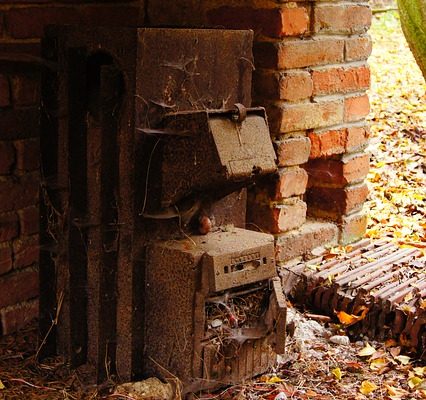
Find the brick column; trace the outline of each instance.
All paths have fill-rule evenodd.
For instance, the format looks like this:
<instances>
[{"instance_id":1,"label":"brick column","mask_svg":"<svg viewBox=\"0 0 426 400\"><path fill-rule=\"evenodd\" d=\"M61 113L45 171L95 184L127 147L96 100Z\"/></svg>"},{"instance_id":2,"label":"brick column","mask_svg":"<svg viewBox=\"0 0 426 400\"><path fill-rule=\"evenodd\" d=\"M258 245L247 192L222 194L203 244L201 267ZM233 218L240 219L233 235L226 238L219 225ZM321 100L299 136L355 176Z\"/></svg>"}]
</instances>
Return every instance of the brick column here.
<instances>
[{"instance_id":1,"label":"brick column","mask_svg":"<svg viewBox=\"0 0 426 400\"><path fill-rule=\"evenodd\" d=\"M263 183L251 194L249 218L259 228L276 234L278 259L283 261L299 255L313 247L335 240L336 228L340 243L354 242L364 234L367 216L360 211L367 195L364 179L368 171L369 157L364 152L368 134L365 118L369 111L369 103L364 91L369 87L370 75L366 60L371 50L371 42L367 32L371 22L371 11L367 2L290 2L285 1L246 1L244 7L217 5L205 11L209 22L231 28L250 28L255 30L256 38L254 49L256 71L254 78L254 103L266 106L278 158L279 172L275 180ZM333 221L334 229L330 225L312 221L311 219Z\"/></svg>"}]
</instances>

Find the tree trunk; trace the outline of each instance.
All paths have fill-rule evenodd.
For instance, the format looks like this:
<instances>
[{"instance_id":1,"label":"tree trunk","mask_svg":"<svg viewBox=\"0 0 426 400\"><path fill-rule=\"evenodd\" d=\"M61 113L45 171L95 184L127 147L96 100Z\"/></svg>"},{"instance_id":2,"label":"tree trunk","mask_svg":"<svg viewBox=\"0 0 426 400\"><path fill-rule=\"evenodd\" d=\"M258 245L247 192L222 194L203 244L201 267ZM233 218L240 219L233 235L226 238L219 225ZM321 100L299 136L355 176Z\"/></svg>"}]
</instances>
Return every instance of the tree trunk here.
<instances>
[{"instance_id":1,"label":"tree trunk","mask_svg":"<svg viewBox=\"0 0 426 400\"><path fill-rule=\"evenodd\" d=\"M399 7L401 23L403 31L411 50L426 80L426 0L398 0L398 7Z\"/></svg>"}]
</instances>

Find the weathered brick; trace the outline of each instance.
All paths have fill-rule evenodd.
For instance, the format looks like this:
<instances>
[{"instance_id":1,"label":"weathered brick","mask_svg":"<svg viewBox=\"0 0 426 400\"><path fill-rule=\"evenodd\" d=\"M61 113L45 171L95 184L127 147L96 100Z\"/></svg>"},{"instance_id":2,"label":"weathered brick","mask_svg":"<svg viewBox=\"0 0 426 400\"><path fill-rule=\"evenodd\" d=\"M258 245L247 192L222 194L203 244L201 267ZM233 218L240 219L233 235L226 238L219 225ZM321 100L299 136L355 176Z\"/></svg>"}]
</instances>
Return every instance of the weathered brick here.
<instances>
[{"instance_id":1,"label":"weathered brick","mask_svg":"<svg viewBox=\"0 0 426 400\"><path fill-rule=\"evenodd\" d=\"M15 106L23 106L38 105L40 97L40 81L38 76L14 75L10 77L12 97L13 102Z\"/></svg>"},{"instance_id":2,"label":"weathered brick","mask_svg":"<svg viewBox=\"0 0 426 400\"><path fill-rule=\"evenodd\" d=\"M353 185L342 188L334 188L312 187L307 191L307 199L309 215L321 218L330 218L339 222L344 215L360 209L368 196L368 187L364 182L362 184Z\"/></svg>"},{"instance_id":3,"label":"weathered brick","mask_svg":"<svg viewBox=\"0 0 426 400\"><path fill-rule=\"evenodd\" d=\"M25 270L19 271L3 276L0 280L0 308L4 308L10 306L29 300L38 296L39 282L37 269L30 268Z\"/></svg>"},{"instance_id":4,"label":"weathered brick","mask_svg":"<svg viewBox=\"0 0 426 400\"><path fill-rule=\"evenodd\" d=\"M280 140L275 142L278 164L280 167L293 166L303 164L308 161L309 156L310 152L310 140L306 137L295 137L293 138L288 138Z\"/></svg>"},{"instance_id":5,"label":"weathered brick","mask_svg":"<svg viewBox=\"0 0 426 400\"><path fill-rule=\"evenodd\" d=\"M8 213L0 214L0 242L4 242L13 239L18 236L19 232L18 216L13 211Z\"/></svg>"},{"instance_id":6,"label":"weathered brick","mask_svg":"<svg viewBox=\"0 0 426 400\"><path fill-rule=\"evenodd\" d=\"M311 142L311 149L310 158L326 157L331 155L342 154L346 152L353 151L367 144L368 136L368 128L364 127L349 127L340 129L333 130L317 131L309 132L308 136Z\"/></svg>"},{"instance_id":7,"label":"weathered brick","mask_svg":"<svg viewBox=\"0 0 426 400\"><path fill-rule=\"evenodd\" d=\"M6 274L7 273L11 270L13 266L12 251L10 244L7 242L5 243L0 243L0 275ZM0 276L0 280L2 279Z\"/></svg>"},{"instance_id":8,"label":"weathered brick","mask_svg":"<svg viewBox=\"0 0 426 400\"><path fill-rule=\"evenodd\" d=\"M24 267L30 266L38 262L39 254L39 241L37 235L32 235L34 236L22 237L14 241L13 246L13 267L16 269L20 269Z\"/></svg>"},{"instance_id":9,"label":"weathered brick","mask_svg":"<svg viewBox=\"0 0 426 400\"><path fill-rule=\"evenodd\" d=\"M322 39L296 40L276 42L259 42L254 44L254 56L256 66L262 68L285 69L300 68L310 66L322 65L342 62L344 55L344 40L335 38L320 38Z\"/></svg>"},{"instance_id":10,"label":"weathered brick","mask_svg":"<svg viewBox=\"0 0 426 400\"><path fill-rule=\"evenodd\" d=\"M300 195L304 194L307 186L308 178L307 172L303 168L295 167L287 167L279 170L276 181L274 193L272 200L278 201L288 197Z\"/></svg>"},{"instance_id":11,"label":"weathered brick","mask_svg":"<svg viewBox=\"0 0 426 400\"><path fill-rule=\"evenodd\" d=\"M26 139L24 140L15 141L15 145L17 157L17 169L24 171L30 171L37 170L40 165L40 148L39 139Z\"/></svg>"},{"instance_id":12,"label":"weathered brick","mask_svg":"<svg viewBox=\"0 0 426 400\"><path fill-rule=\"evenodd\" d=\"M368 34L364 36L356 37L352 37L345 40L345 61L351 61L366 60L370 56L372 49L372 45L371 38Z\"/></svg>"},{"instance_id":13,"label":"weathered brick","mask_svg":"<svg viewBox=\"0 0 426 400\"><path fill-rule=\"evenodd\" d=\"M12 143L8 141L0 141L0 175L5 175L10 173L13 166L15 162L15 151L14 147Z\"/></svg>"},{"instance_id":14,"label":"weathered brick","mask_svg":"<svg viewBox=\"0 0 426 400\"><path fill-rule=\"evenodd\" d=\"M338 229L336 225L332 223L315 221L308 221L298 229L289 232L276 235L276 258L278 262L285 262L305 254L307 254L316 247L327 245L333 245L337 243Z\"/></svg>"},{"instance_id":15,"label":"weathered brick","mask_svg":"<svg viewBox=\"0 0 426 400\"><path fill-rule=\"evenodd\" d=\"M39 125L40 115L38 107L15 109L8 108L0 110L0 124L1 140L12 140L33 137L37 137L39 134Z\"/></svg>"},{"instance_id":16,"label":"weathered brick","mask_svg":"<svg viewBox=\"0 0 426 400\"><path fill-rule=\"evenodd\" d=\"M19 178L13 179L8 179L4 181L0 181L0 212L15 210L31 206L38 203L39 175L34 173L30 174L27 174Z\"/></svg>"},{"instance_id":17,"label":"weathered brick","mask_svg":"<svg viewBox=\"0 0 426 400\"><path fill-rule=\"evenodd\" d=\"M271 233L276 233L285 232L299 227L306 221L306 209L307 211L306 203L297 198L294 198L285 200L285 204L271 206L271 207L262 205L250 208L251 211L248 216L248 220L263 231L267 231Z\"/></svg>"},{"instance_id":18,"label":"weathered brick","mask_svg":"<svg viewBox=\"0 0 426 400\"><path fill-rule=\"evenodd\" d=\"M35 234L39 232L39 208L35 206L29 207L18 211L19 218L20 222L20 231L21 235L30 235Z\"/></svg>"},{"instance_id":19,"label":"weathered brick","mask_svg":"<svg viewBox=\"0 0 426 400\"><path fill-rule=\"evenodd\" d=\"M367 31L371 24L372 13L370 7L367 5L361 5L336 4L332 5L317 5L314 10L314 31L317 33L327 33L344 34L363 33Z\"/></svg>"},{"instance_id":20,"label":"weathered brick","mask_svg":"<svg viewBox=\"0 0 426 400\"><path fill-rule=\"evenodd\" d=\"M9 82L8 78L4 75L0 75L0 107L6 107L10 105L10 89Z\"/></svg>"},{"instance_id":21,"label":"weathered brick","mask_svg":"<svg viewBox=\"0 0 426 400\"><path fill-rule=\"evenodd\" d=\"M37 298L30 301L22 303L18 305L11 306L4 309L0 310L0 314L2 327L2 333L6 335L15 332L20 329L24 327L30 322L38 318L39 303Z\"/></svg>"},{"instance_id":22,"label":"weathered brick","mask_svg":"<svg viewBox=\"0 0 426 400\"><path fill-rule=\"evenodd\" d=\"M312 95L313 86L311 76L307 71L296 71L294 72L270 73L255 73L253 83L256 96L260 98L283 100L293 102L308 98Z\"/></svg>"},{"instance_id":23,"label":"weathered brick","mask_svg":"<svg viewBox=\"0 0 426 400\"><path fill-rule=\"evenodd\" d=\"M81 8L81 13L80 20L87 25L119 27L126 26L140 26L143 22L143 8L140 3L133 5L121 5L118 7L107 7L100 5L99 6L95 5L88 7Z\"/></svg>"},{"instance_id":24,"label":"weathered brick","mask_svg":"<svg viewBox=\"0 0 426 400\"><path fill-rule=\"evenodd\" d=\"M345 157L341 160L327 159L315 159L310 161L305 167L309 176L309 181L308 185L318 187L322 186L335 187L343 187L349 184L362 181L368 173L369 169L369 161L370 155L366 153L357 153L350 156Z\"/></svg>"},{"instance_id":25,"label":"weathered brick","mask_svg":"<svg viewBox=\"0 0 426 400\"><path fill-rule=\"evenodd\" d=\"M286 36L299 35L304 33L308 30L309 22L308 10L304 7L287 9L273 8L235 7L225 6L207 11L208 22L214 25L234 29L251 29L258 33L271 37L280 38Z\"/></svg>"},{"instance_id":26,"label":"weathered brick","mask_svg":"<svg viewBox=\"0 0 426 400\"><path fill-rule=\"evenodd\" d=\"M367 225L368 216L365 212L361 211L361 212L353 214L343 217L343 221L340 227L340 233L339 242L344 245L355 242L360 239L364 236L366 231Z\"/></svg>"},{"instance_id":27,"label":"weathered brick","mask_svg":"<svg viewBox=\"0 0 426 400\"><path fill-rule=\"evenodd\" d=\"M356 121L360 120L364 118L368 115L370 111L370 107L369 100L367 95L361 95L363 96L358 96L345 98L345 121L347 122Z\"/></svg>"},{"instance_id":28,"label":"weathered brick","mask_svg":"<svg viewBox=\"0 0 426 400\"><path fill-rule=\"evenodd\" d=\"M349 68L335 67L314 70L312 74L313 84L313 95L322 95L340 93L344 93L368 89L370 85L370 71L368 66L364 65L359 67L347 67Z\"/></svg>"},{"instance_id":29,"label":"weathered brick","mask_svg":"<svg viewBox=\"0 0 426 400\"><path fill-rule=\"evenodd\" d=\"M279 132L283 133L324 127L339 124L343 122L344 110L344 105L343 100L336 100L319 101L314 103L288 104L278 107L268 107L268 116L272 132Z\"/></svg>"}]
</instances>

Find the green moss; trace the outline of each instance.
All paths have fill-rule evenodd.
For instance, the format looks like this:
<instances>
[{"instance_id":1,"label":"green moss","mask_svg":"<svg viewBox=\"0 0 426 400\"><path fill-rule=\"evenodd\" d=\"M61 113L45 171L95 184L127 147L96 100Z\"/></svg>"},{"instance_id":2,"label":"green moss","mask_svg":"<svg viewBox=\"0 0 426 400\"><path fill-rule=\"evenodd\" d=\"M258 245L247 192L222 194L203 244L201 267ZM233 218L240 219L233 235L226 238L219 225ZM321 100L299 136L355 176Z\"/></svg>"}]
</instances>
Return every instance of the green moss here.
<instances>
[{"instance_id":1,"label":"green moss","mask_svg":"<svg viewBox=\"0 0 426 400\"><path fill-rule=\"evenodd\" d=\"M426 0L398 0L398 5L400 12L401 25L405 36L412 52L425 78L426 78Z\"/></svg>"}]
</instances>

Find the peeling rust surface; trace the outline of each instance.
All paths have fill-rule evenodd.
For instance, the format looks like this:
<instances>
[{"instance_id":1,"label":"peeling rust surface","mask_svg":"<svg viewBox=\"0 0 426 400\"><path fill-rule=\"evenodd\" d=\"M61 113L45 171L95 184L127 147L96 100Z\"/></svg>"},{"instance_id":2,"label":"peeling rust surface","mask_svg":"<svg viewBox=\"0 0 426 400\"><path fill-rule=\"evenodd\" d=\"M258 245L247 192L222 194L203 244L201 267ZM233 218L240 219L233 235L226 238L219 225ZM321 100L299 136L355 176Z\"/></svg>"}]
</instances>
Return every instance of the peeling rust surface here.
<instances>
[{"instance_id":1,"label":"peeling rust surface","mask_svg":"<svg viewBox=\"0 0 426 400\"><path fill-rule=\"evenodd\" d=\"M362 334L372 338L395 338L406 348L417 351L418 355L426 359L426 257L415 247L402 248L386 240L372 241L366 239L355 244L349 252L331 259L320 257L306 262L283 266L280 272L285 290L288 295L305 303L307 298L311 306L329 315L333 315L339 311L357 315L365 306L368 310L365 318L350 327L350 331L356 335Z\"/></svg>"}]
</instances>

